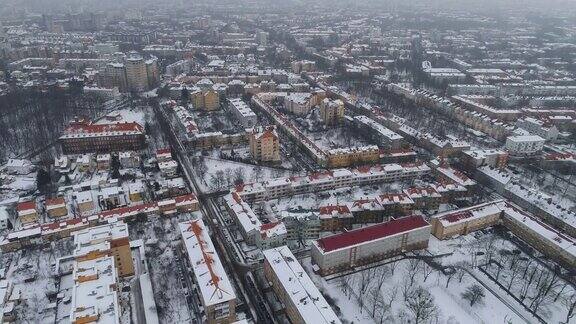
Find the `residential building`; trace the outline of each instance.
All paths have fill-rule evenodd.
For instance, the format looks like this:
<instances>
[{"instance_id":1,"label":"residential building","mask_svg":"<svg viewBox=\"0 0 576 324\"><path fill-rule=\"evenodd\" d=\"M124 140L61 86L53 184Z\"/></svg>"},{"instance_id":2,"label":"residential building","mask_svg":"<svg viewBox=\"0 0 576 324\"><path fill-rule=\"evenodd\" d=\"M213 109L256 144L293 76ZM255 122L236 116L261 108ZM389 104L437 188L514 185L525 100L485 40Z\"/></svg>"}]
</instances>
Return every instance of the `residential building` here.
<instances>
[{"instance_id":1,"label":"residential building","mask_svg":"<svg viewBox=\"0 0 576 324\"><path fill-rule=\"evenodd\" d=\"M535 135L519 135L515 136L509 136L506 141L506 149L511 155L524 156L537 154L541 152L543 148L545 141L542 137Z\"/></svg>"},{"instance_id":2,"label":"residential building","mask_svg":"<svg viewBox=\"0 0 576 324\"><path fill-rule=\"evenodd\" d=\"M98 259L104 256L109 256L114 258L114 263L120 276L130 276L134 274L134 266L129 241L128 225L121 221L116 221L109 224L91 227L78 231L74 233L74 256L78 262Z\"/></svg>"},{"instance_id":3,"label":"residential building","mask_svg":"<svg viewBox=\"0 0 576 324\"><path fill-rule=\"evenodd\" d=\"M64 154L72 154L92 152L103 152L133 150L139 150L144 147L145 141L144 130L142 126L137 123L97 124L92 124L85 121L78 121L70 124L59 139Z\"/></svg>"},{"instance_id":4,"label":"residential building","mask_svg":"<svg viewBox=\"0 0 576 324\"><path fill-rule=\"evenodd\" d=\"M74 324L95 323L110 323L116 324L120 323L121 310L119 305L118 298L117 277L115 267L115 262L113 257L102 256L92 259L87 259L74 262L73 275L72 298L70 304L70 322Z\"/></svg>"},{"instance_id":5,"label":"residential building","mask_svg":"<svg viewBox=\"0 0 576 324\"><path fill-rule=\"evenodd\" d=\"M68 212L65 199L62 197L56 197L58 198L47 199L45 203L46 211L49 217L55 218L67 216Z\"/></svg>"},{"instance_id":6,"label":"residential building","mask_svg":"<svg viewBox=\"0 0 576 324\"><path fill-rule=\"evenodd\" d=\"M11 224L11 218L9 213L7 207L3 206L0 206L0 230L3 230L8 228Z\"/></svg>"},{"instance_id":7,"label":"residential building","mask_svg":"<svg viewBox=\"0 0 576 324\"><path fill-rule=\"evenodd\" d=\"M26 225L38 221L38 214L35 201L22 201L17 204L17 213L18 219L22 225Z\"/></svg>"},{"instance_id":8,"label":"residential building","mask_svg":"<svg viewBox=\"0 0 576 324\"><path fill-rule=\"evenodd\" d=\"M502 169L507 166L508 158L508 153L502 150L490 149L478 149L476 150L471 150L463 151L461 157L461 161L468 171L472 171L482 166L487 166Z\"/></svg>"},{"instance_id":9,"label":"residential building","mask_svg":"<svg viewBox=\"0 0 576 324\"><path fill-rule=\"evenodd\" d=\"M374 262L397 255L403 252L427 248L431 225L420 216L407 216L386 222L322 238L314 242L311 247L312 262L318 266L321 275L327 275Z\"/></svg>"},{"instance_id":10,"label":"residential building","mask_svg":"<svg viewBox=\"0 0 576 324\"><path fill-rule=\"evenodd\" d=\"M268 126L264 127L255 127L249 134L249 143L251 156L254 160L264 162L276 162L280 161L280 147L279 138L275 126Z\"/></svg>"},{"instance_id":11,"label":"residential building","mask_svg":"<svg viewBox=\"0 0 576 324\"><path fill-rule=\"evenodd\" d=\"M211 90L197 90L190 93L190 99L192 104L195 109L200 110L213 111L219 109L220 105L220 100L218 92Z\"/></svg>"},{"instance_id":12,"label":"residential building","mask_svg":"<svg viewBox=\"0 0 576 324\"><path fill-rule=\"evenodd\" d=\"M342 122L344 118L345 108L344 103L341 99L331 100L326 98L321 101L320 106L320 116L323 121L326 125L336 125Z\"/></svg>"},{"instance_id":13,"label":"residential building","mask_svg":"<svg viewBox=\"0 0 576 324\"><path fill-rule=\"evenodd\" d=\"M558 138L559 132L558 128L554 125L548 122L545 122L532 117L527 117L520 119L516 122L516 126L529 132L530 134L539 136L547 141L554 141Z\"/></svg>"},{"instance_id":14,"label":"residential building","mask_svg":"<svg viewBox=\"0 0 576 324\"><path fill-rule=\"evenodd\" d=\"M210 324L233 323L236 319L236 296L232 285L216 251L207 229L202 220L198 219L180 223L179 226L183 242L189 265L192 269L194 282L198 288L201 303L204 309L205 314L202 322Z\"/></svg>"},{"instance_id":15,"label":"residential building","mask_svg":"<svg viewBox=\"0 0 576 324\"><path fill-rule=\"evenodd\" d=\"M297 324L313 323L316 324L337 324L342 323L338 317L300 264L297 259L287 246L283 246L263 251L264 257L264 274L266 278L271 285L276 295L285 307L287 316L292 324Z\"/></svg>"},{"instance_id":16,"label":"residential building","mask_svg":"<svg viewBox=\"0 0 576 324\"><path fill-rule=\"evenodd\" d=\"M309 114L314 105L313 96L311 93L292 93L284 96L284 108L288 111L296 115L300 116L304 116Z\"/></svg>"},{"instance_id":17,"label":"residential building","mask_svg":"<svg viewBox=\"0 0 576 324\"><path fill-rule=\"evenodd\" d=\"M238 120L243 127L247 128L251 128L255 126L257 122L257 117L256 115L245 102L238 98L236 99L229 99L229 108L232 113Z\"/></svg>"},{"instance_id":18,"label":"residential building","mask_svg":"<svg viewBox=\"0 0 576 324\"><path fill-rule=\"evenodd\" d=\"M400 135L368 117L363 115L358 116L354 117L354 122L359 132L363 134L377 143L383 147L394 150L400 149L403 143L403 136Z\"/></svg>"},{"instance_id":19,"label":"residential building","mask_svg":"<svg viewBox=\"0 0 576 324\"><path fill-rule=\"evenodd\" d=\"M432 234L439 239L445 239L460 235L465 235L475 231L483 229L500 223L500 218L502 210L495 201L482 204L467 208L440 213L433 216L431 220Z\"/></svg>"},{"instance_id":20,"label":"residential building","mask_svg":"<svg viewBox=\"0 0 576 324\"><path fill-rule=\"evenodd\" d=\"M142 92L148 90L149 86L148 79L147 68L146 63L143 57L137 54L131 54L125 61L125 65L127 85L128 91L135 92Z\"/></svg>"}]
</instances>

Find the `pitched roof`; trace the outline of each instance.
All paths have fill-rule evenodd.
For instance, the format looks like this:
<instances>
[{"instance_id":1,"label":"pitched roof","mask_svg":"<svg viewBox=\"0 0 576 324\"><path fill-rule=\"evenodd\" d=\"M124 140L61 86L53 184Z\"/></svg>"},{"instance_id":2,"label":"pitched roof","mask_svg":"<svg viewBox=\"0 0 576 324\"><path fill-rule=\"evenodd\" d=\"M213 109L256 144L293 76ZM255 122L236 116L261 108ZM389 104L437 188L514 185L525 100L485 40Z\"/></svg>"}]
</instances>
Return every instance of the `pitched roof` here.
<instances>
[{"instance_id":1,"label":"pitched roof","mask_svg":"<svg viewBox=\"0 0 576 324\"><path fill-rule=\"evenodd\" d=\"M425 221L422 216L408 216L405 217L374 225L327 237L318 240L318 245L322 248L324 252L328 252L375 240L412 230L428 226L430 225Z\"/></svg>"}]
</instances>

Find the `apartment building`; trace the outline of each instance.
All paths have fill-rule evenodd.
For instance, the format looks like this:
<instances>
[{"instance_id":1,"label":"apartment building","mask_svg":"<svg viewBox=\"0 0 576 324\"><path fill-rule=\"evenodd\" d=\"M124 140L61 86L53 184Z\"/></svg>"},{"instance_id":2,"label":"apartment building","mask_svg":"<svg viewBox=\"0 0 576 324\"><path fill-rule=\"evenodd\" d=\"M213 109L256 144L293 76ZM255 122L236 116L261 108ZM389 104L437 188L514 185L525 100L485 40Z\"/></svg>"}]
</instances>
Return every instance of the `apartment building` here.
<instances>
[{"instance_id":1,"label":"apartment building","mask_svg":"<svg viewBox=\"0 0 576 324\"><path fill-rule=\"evenodd\" d=\"M26 225L38 221L38 212L36 206L36 201L23 201L18 203L16 208L17 212L18 219L22 225Z\"/></svg>"},{"instance_id":2,"label":"apartment building","mask_svg":"<svg viewBox=\"0 0 576 324\"><path fill-rule=\"evenodd\" d=\"M70 124L59 139L60 144L64 154L74 154L92 152L108 152L113 151L115 152L129 150L138 150L142 149L145 143L144 128L136 122L111 124L92 124L86 121L77 121Z\"/></svg>"},{"instance_id":3,"label":"apartment building","mask_svg":"<svg viewBox=\"0 0 576 324\"><path fill-rule=\"evenodd\" d=\"M296 115L301 116L305 116L309 114L315 103L313 99L313 95L310 93L292 93L284 96L284 109Z\"/></svg>"},{"instance_id":4,"label":"apartment building","mask_svg":"<svg viewBox=\"0 0 576 324\"><path fill-rule=\"evenodd\" d=\"M254 160L264 162L276 162L280 161L280 147L279 138L275 126L268 126L264 127L255 127L249 134L249 143L251 155Z\"/></svg>"},{"instance_id":5,"label":"apartment building","mask_svg":"<svg viewBox=\"0 0 576 324\"><path fill-rule=\"evenodd\" d=\"M70 304L70 322L74 324L95 323L120 323L120 317L121 311L118 300L117 283L117 278L114 257L101 256L97 258L74 262L73 275L72 298Z\"/></svg>"},{"instance_id":6,"label":"apartment building","mask_svg":"<svg viewBox=\"0 0 576 324\"><path fill-rule=\"evenodd\" d=\"M402 146L403 142L403 136L400 135L384 126L372 119L366 116L361 115L354 117L354 122L358 130L366 136L370 138L378 143L383 147L394 150L398 149Z\"/></svg>"},{"instance_id":7,"label":"apartment building","mask_svg":"<svg viewBox=\"0 0 576 324\"><path fill-rule=\"evenodd\" d=\"M142 56L133 54L125 60L125 65L127 85L128 91L135 92L142 92L147 90L149 85L148 82L148 77L146 63Z\"/></svg>"},{"instance_id":8,"label":"apartment building","mask_svg":"<svg viewBox=\"0 0 576 324\"><path fill-rule=\"evenodd\" d=\"M297 259L287 246L283 246L263 251L264 257L264 274L269 283L272 287L276 295L286 307L286 315L292 324L297 324L313 323L316 324L337 324L342 322L338 317L300 264Z\"/></svg>"},{"instance_id":9,"label":"apartment building","mask_svg":"<svg viewBox=\"0 0 576 324\"><path fill-rule=\"evenodd\" d=\"M344 118L345 110L345 106L343 101L339 99L333 100L326 98L321 101L320 106L320 116L323 121L325 125L336 125L341 123Z\"/></svg>"},{"instance_id":10,"label":"apartment building","mask_svg":"<svg viewBox=\"0 0 576 324\"><path fill-rule=\"evenodd\" d=\"M114 263L121 277L134 275L134 266L130 249L128 227L124 222L118 221L99 226L91 227L78 231L74 233L74 256L78 262L92 260L106 256L110 256L114 258Z\"/></svg>"},{"instance_id":11,"label":"apartment building","mask_svg":"<svg viewBox=\"0 0 576 324\"><path fill-rule=\"evenodd\" d=\"M420 216L407 216L386 222L326 237L313 242L311 249L313 263L317 265L321 275L327 275L374 262L397 255L403 252L427 248L431 225Z\"/></svg>"},{"instance_id":12,"label":"apartment building","mask_svg":"<svg viewBox=\"0 0 576 324\"><path fill-rule=\"evenodd\" d=\"M516 126L525 130L533 135L539 136L547 141L553 141L557 139L559 134L558 128L554 125L550 123L546 122L530 117L527 117L520 119L516 122Z\"/></svg>"},{"instance_id":13,"label":"apartment building","mask_svg":"<svg viewBox=\"0 0 576 324\"><path fill-rule=\"evenodd\" d=\"M380 151L378 146L372 145L364 146L347 148L333 149L326 152L328 164L329 168L335 168L346 167L355 165L364 164L374 163L378 161L380 156Z\"/></svg>"},{"instance_id":14,"label":"apartment building","mask_svg":"<svg viewBox=\"0 0 576 324\"><path fill-rule=\"evenodd\" d=\"M62 197L56 197L58 198L47 199L45 203L46 211L49 217L53 218L57 218L67 216L68 212L65 199Z\"/></svg>"},{"instance_id":15,"label":"apartment building","mask_svg":"<svg viewBox=\"0 0 576 324\"><path fill-rule=\"evenodd\" d=\"M187 256L189 266L191 267L194 275L193 279L197 285L200 298L205 314L202 322L210 324L224 324L233 323L236 319L236 296L232 285L226 273L206 227L202 220L198 219L180 223L179 227L184 245L184 249Z\"/></svg>"},{"instance_id":16,"label":"apartment building","mask_svg":"<svg viewBox=\"0 0 576 324\"><path fill-rule=\"evenodd\" d=\"M213 111L219 109L220 105L220 98L218 92L211 90L197 90L190 93L190 99L192 104L195 109L200 110Z\"/></svg>"},{"instance_id":17,"label":"apartment building","mask_svg":"<svg viewBox=\"0 0 576 324\"><path fill-rule=\"evenodd\" d=\"M251 128L255 126L257 122L257 116L243 100L236 98L238 99L229 99L229 108L232 113L238 120L243 127L247 128Z\"/></svg>"},{"instance_id":18,"label":"apartment building","mask_svg":"<svg viewBox=\"0 0 576 324\"><path fill-rule=\"evenodd\" d=\"M542 137L535 135L518 135L516 136L509 136L506 141L506 150L512 155L517 155L521 156L532 155L537 154L542 151L545 141Z\"/></svg>"},{"instance_id":19,"label":"apartment building","mask_svg":"<svg viewBox=\"0 0 576 324\"><path fill-rule=\"evenodd\" d=\"M496 202L490 202L454 211L450 211L434 215L431 220L432 234L439 239L445 239L460 235L465 235L475 231L499 224L502 210L499 204L502 202L498 201Z\"/></svg>"},{"instance_id":20,"label":"apartment building","mask_svg":"<svg viewBox=\"0 0 576 324\"><path fill-rule=\"evenodd\" d=\"M476 150L471 150L463 151L461 157L461 161L467 170L472 171L482 166L487 166L502 169L507 165L508 159L508 153L502 150L490 149L478 149Z\"/></svg>"}]
</instances>

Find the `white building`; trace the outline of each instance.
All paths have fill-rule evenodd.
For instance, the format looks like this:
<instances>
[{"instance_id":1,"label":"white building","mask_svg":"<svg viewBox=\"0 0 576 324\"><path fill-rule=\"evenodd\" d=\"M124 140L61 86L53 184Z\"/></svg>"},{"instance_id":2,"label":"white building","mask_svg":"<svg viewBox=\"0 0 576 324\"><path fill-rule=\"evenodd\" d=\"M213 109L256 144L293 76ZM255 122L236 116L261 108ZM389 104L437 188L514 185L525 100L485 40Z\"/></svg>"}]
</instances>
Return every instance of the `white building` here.
<instances>
[{"instance_id":1,"label":"white building","mask_svg":"<svg viewBox=\"0 0 576 324\"><path fill-rule=\"evenodd\" d=\"M545 140L541 137L536 135L518 135L516 136L509 136L506 141L506 149L513 155L530 155L539 153L543 148Z\"/></svg>"},{"instance_id":2,"label":"white building","mask_svg":"<svg viewBox=\"0 0 576 324\"><path fill-rule=\"evenodd\" d=\"M245 102L238 98L236 99L229 99L229 106L230 110L233 114L240 122L245 128L251 128L255 126L257 122L257 117L255 113L248 106Z\"/></svg>"},{"instance_id":3,"label":"white building","mask_svg":"<svg viewBox=\"0 0 576 324\"><path fill-rule=\"evenodd\" d=\"M278 297L286 307L286 314L292 323L297 324L309 323L316 324L337 324L341 322L323 296L307 274L294 255L287 246L282 246L263 251L264 257L264 273L267 279L271 284L275 292Z\"/></svg>"},{"instance_id":4,"label":"white building","mask_svg":"<svg viewBox=\"0 0 576 324\"><path fill-rule=\"evenodd\" d=\"M4 230L4 229L8 228L8 227L10 223L10 217L7 208L4 206L0 206L0 230Z\"/></svg>"},{"instance_id":5,"label":"white building","mask_svg":"<svg viewBox=\"0 0 576 324\"><path fill-rule=\"evenodd\" d=\"M74 285L72 288L72 297L70 315L70 323L87 323L89 322L107 324L119 324L119 320L120 310L116 288L117 280L114 257L102 257L93 260L81 261L75 262L73 271Z\"/></svg>"},{"instance_id":6,"label":"white building","mask_svg":"<svg viewBox=\"0 0 576 324\"><path fill-rule=\"evenodd\" d=\"M422 216L409 216L405 217L335 235L325 237L312 243L311 252L313 263L317 265L321 274L325 275L342 271L357 266L363 265L394 256L406 251L427 248L431 226Z\"/></svg>"},{"instance_id":7,"label":"white building","mask_svg":"<svg viewBox=\"0 0 576 324\"><path fill-rule=\"evenodd\" d=\"M199 219L183 222L179 224L181 234L189 265L192 269L194 276L194 280L197 285L202 305L205 311L205 317L202 321L210 324L221 323L229 323L235 321L236 317L235 307L236 305L236 296L231 283L226 273L203 221Z\"/></svg>"},{"instance_id":8,"label":"white building","mask_svg":"<svg viewBox=\"0 0 576 324\"><path fill-rule=\"evenodd\" d=\"M547 141L552 141L556 140L559 134L559 130L557 129L555 125L546 125L543 121L530 117L525 117L527 118L520 119L516 122L516 126L525 130L531 134L536 135L541 137Z\"/></svg>"}]
</instances>

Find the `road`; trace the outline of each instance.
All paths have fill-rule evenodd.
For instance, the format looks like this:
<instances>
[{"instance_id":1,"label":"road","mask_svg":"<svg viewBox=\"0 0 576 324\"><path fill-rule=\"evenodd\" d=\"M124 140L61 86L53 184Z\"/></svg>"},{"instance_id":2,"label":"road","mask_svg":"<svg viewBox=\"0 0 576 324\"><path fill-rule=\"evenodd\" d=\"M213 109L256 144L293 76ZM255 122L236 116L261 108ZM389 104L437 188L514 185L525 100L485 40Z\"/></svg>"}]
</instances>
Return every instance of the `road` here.
<instances>
[{"instance_id":1,"label":"road","mask_svg":"<svg viewBox=\"0 0 576 324\"><path fill-rule=\"evenodd\" d=\"M244 287L247 283L246 275L246 265L242 264L237 260L229 255L230 249L223 244L226 240L217 221L217 216L214 207L213 197L202 193L198 183L190 160L185 147L179 139L164 113L157 105L153 105L154 112L162 129L167 133L169 142L177 154L176 158L180 163L184 174L188 182L191 191L198 197L199 203L205 224L209 227L212 233L217 239L213 240L220 256L224 259L225 264L228 265L228 269L232 269L229 273L232 277L236 286L247 304L251 316L257 323L266 321L269 316L258 307L254 307L260 304L262 300L257 297L260 293L258 290L252 291L249 295Z\"/></svg>"}]
</instances>

